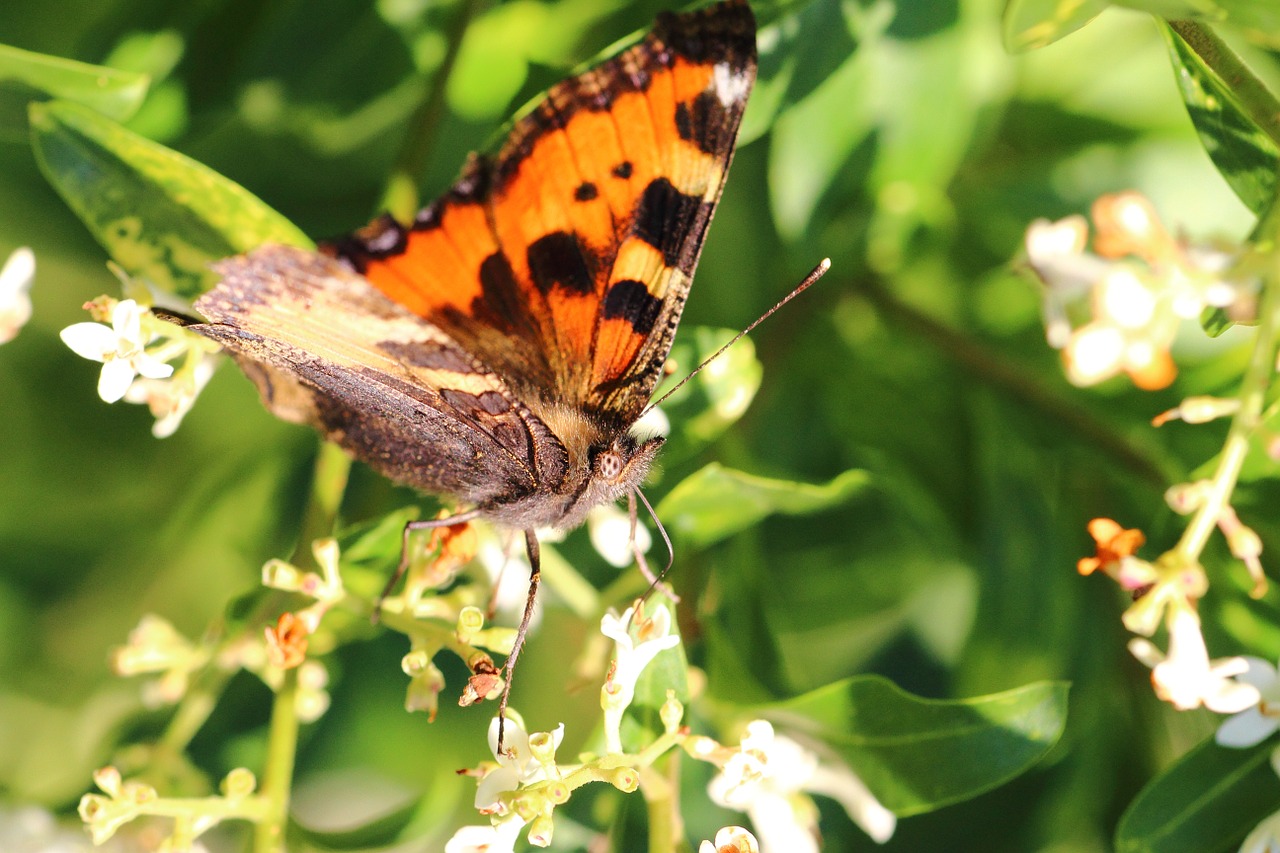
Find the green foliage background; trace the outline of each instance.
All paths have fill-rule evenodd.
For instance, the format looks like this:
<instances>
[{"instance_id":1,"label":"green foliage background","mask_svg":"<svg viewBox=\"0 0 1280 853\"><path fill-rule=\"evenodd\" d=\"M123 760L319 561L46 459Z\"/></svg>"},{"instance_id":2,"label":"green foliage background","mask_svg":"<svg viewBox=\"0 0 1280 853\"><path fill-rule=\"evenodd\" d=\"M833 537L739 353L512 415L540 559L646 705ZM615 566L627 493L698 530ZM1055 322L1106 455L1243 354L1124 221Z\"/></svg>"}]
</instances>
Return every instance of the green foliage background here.
<instances>
[{"instance_id":1,"label":"green foliage background","mask_svg":"<svg viewBox=\"0 0 1280 853\"><path fill-rule=\"evenodd\" d=\"M1084 524L1100 514L1146 529L1157 553L1180 532L1160 495L1215 453L1225 426L1150 428L1149 418L1189 394L1231 390L1246 356L1234 334L1175 353L1184 369L1172 389L1143 395L1121 381L1088 392L1069 387L1042 336L1037 288L1010 268L1028 221L1083 211L1097 194L1134 187L1148 194L1168 222L1194 235L1244 239L1254 220L1210 162L1186 115L1164 41L1151 16L1116 8L1049 48L1011 56L1002 46L999 2L809 2L756 7L762 22L760 79L683 324L743 328L826 255L833 273L753 335L764 381L747 415L705 450L669 461L652 498L712 460L753 475L821 483L858 468L868 483L821 513L764 517L727 538L676 534L675 585L686 598L685 631L719 698L747 703L793 696L858 673L881 673L917 695L974 697L1049 679L1072 682L1068 730L1046 762L1014 782L964 803L903 821L888 849L1105 851L1123 810L1151 777L1213 730L1210 715L1171 713L1153 697L1145 670L1128 656L1118 616L1126 603L1107 582L1077 577L1074 560L1091 550ZM22 91L0 98L0 258L20 244L36 250L35 320L0 352L0 798L70 809L118 741L144 740L164 718L140 711L136 685L109 676L104 658L146 612L160 613L193 637L257 580L262 561L291 552L316 446L310 432L272 420L238 372L222 370L174 438L154 441L145 409L98 401L95 370L59 343L57 330L84 319L81 302L116 288L100 247L40 174L25 132ZM6 0L0 8L0 43L152 75L151 93L125 126L184 153L246 187L315 239L351 230L375 214L412 112L439 68L462 5L424 0L164 3L145 0ZM304 732L299 764L300 808L327 783L359 789L370 777L424 798L423 827L464 822L473 787L445 771L473 764L489 714L444 703L437 723L403 712L402 640L373 632L334 661L331 712ZM644 28L663 4L520 0L477 6L450 77L420 184L426 199L447 187L469 150L484 147L512 110L617 39ZM551 625L528 645L516 703L536 729L573 722L595 703L594 687L566 700L567 665L586 638L581 626ZM1218 550L1210 567L1222 635L1209 637L1216 653L1280 654L1274 595L1250 603L1245 572ZM246 675L192 746L197 765L214 776L257 759L269 693ZM358 470L342 511L346 520L372 518L414 497ZM1269 546L1277 540L1274 487L1261 480L1245 487L1236 506ZM829 850L874 849L833 804L822 822ZM580 570L597 577L591 551L573 539L564 547Z\"/></svg>"}]
</instances>

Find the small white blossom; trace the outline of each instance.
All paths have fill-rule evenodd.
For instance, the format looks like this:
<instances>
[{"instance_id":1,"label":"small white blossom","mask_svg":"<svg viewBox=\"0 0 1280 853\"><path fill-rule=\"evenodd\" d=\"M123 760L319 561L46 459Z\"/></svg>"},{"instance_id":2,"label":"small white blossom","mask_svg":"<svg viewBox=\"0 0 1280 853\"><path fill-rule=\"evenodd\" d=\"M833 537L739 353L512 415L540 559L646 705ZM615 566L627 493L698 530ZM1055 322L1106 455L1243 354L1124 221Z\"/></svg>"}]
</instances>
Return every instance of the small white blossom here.
<instances>
[{"instance_id":1,"label":"small white blossom","mask_svg":"<svg viewBox=\"0 0 1280 853\"><path fill-rule=\"evenodd\" d=\"M444 853L513 853L515 841L526 822L518 816L513 814L488 826L464 826L457 831L446 844Z\"/></svg>"},{"instance_id":2,"label":"small white blossom","mask_svg":"<svg viewBox=\"0 0 1280 853\"><path fill-rule=\"evenodd\" d=\"M1215 736L1217 743L1224 747L1243 748L1258 744L1280 728L1280 677L1275 666L1256 657L1245 656L1247 671L1237 676L1237 680L1253 686L1258 691L1259 699L1256 705L1243 710L1226 720L1219 728Z\"/></svg>"},{"instance_id":3,"label":"small white blossom","mask_svg":"<svg viewBox=\"0 0 1280 853\"><path fill-rule=\"evenodd\" d=\"M165 379L145 378L134 379L122 398L127 402L147 405L156 421L152 428L153 437L166 439L175 432L203 389L215 372L217 362L210 357L194 354L188 357L199 359L192 371Z\"/></svg>"},{"instance_id":4,"label":"small white blossom","mask_svg":"<svg viewBox=\"0 0 1280 853\"><path fill-rule=\"evenodd\" d=\"M874 840L882 843L891 837L896 827L896 817L879 803L856 775L842 763L826 764L813 752L787 737L776 735L768 721L757 720L749 724L738 751L725 762L721 772L709 785L709 795L719 805L747 812L757 833L762 853L818 853L817 809L808 793L816 793L831 797L841 804L852 819Z\"/></svg>"},{"instance_id":5,"label":"small white blossom","mask_svg":"<svg viewBox=\"0 0 1280 853\"><path fill-rule=\"evenodd\" d=\"M1245 659L1239 656L1210 661L1201 631L1199 617L1187 606L1172 607L1168 618L1169 652L1165 656L1149 641L1139 638L1130 641L1129 649L1138 659L1152 668L1152 681L1157 696L1180 710L1187 710L1202 706L1219 713L1237 713L1259 702L1259 690L1252 685L1233 680L1248 669Z\"/></svg>"},{"instance_id":6,"label":"small white blossom","mask_svg":"<svg viewBox=\"0 0 1280 853\"><path fill-rule=\"evenodd\" d=\"M624 568L634 561L631 518L612 504L603 504L588 512L587 523L590 541L597 552L609 563L617 568ZM642 553L648 553L652 543L651 536L647 528L637 522L635 529L634 547Z\"/></svg>"},{"instance_id":7,"label":"small white blossom","mask_svg":"<svg viewBox=\"0 0 1280 853\"><path fill-rule=\"evenodd\" d=\"M29 295L29 290L35 274L35 255L29 248L20 247L11 254L0 271L0 344L6 343L14 338L31 317L32 305Z\"/></svg>"},{"instance_id":8,"label":"small white blossom","mask_svg":"<svg viewBox=\"0 0 1280 853\"><path fill-rule=\"evenodd\" d=\"M483 813L501 813L500 793L515 790L522 785L543 781L546 777L546 769L535 757L530 745L531 736L526 732L522 721L514 712L508 711L504 729L503 752L498 750L499 719L495 717L491 722L488 734L489 745L498 765L481 779L478 785L475 800L475 808ZM564 725L560 724L554 731L541 734L550 739L552 752L560 745L564 734Z\"/></svg>"},{"instance_id":9,"label":"small white blossom","mask_svg":"<svg viewBox=\"0 0 1280 853\"><path fill-rule=\"evenodd\" d=\"M1239 853L1277 853L1280 849L1280 812L1276 812L1261 821L1248 835L1239 849Z\"/></svg>"},{"instance_id":10,"label":"small white blossom","mask_svg":"<svg viewBox=\"0 0 1280 853\"><path fill-rule=\"evenodd\" d=\"M112 312L112 326L91 322L78 323L62 330L61 337L65 344L81 357L104 363L98 385L98 394L106 402L111 403L122 399L135 378L140 375L150 379L165 379L173 374L173 367L146 352L144 348L148 341L142 339L141 318L144 311L132 298L118 302Z\"/></svg>"},{"instance_id":11,"label":"small white blossom","mask_svg":"<svg viewBox=\"0 0 1280 853\"><path fill-rule=\"evenodd\" d=\"M610 612L601 619L601 632L616 642L614 662L601 693L607 750L611 752L622 752L620 729L622 716L633 700L636 684L641 673L658 654L679 644L679 635L671 633L671 615L666 605L659 605L651 617L647 617L635 607L629 607L620 617Z\"/></svg>"},{"instance_id":12,"label":"small white blossom","mask_svg":"<svg viewBox=\"0 0 1280 853\"><path fill-rule=\"evenodd\" d=\"M741 826L727 826L717 831L714 841L702 841L699 848L699 853L760 853L759 843L753 834Z\"/></svg>"}]
</instances>

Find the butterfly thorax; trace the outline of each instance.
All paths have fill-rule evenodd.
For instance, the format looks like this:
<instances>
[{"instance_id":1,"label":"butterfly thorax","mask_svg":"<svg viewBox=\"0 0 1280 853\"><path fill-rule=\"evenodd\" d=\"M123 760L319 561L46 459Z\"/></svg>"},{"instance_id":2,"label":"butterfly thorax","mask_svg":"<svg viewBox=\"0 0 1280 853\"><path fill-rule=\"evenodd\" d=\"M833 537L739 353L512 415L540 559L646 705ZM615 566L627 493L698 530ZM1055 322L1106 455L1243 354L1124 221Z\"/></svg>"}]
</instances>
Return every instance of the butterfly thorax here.
<instances>
[{"instance_id":1,"label":"butterfly thorax","mask_svg":"<svg viewBox=\"0 0 1280 853\"><path fill-rule=\"evenodd\" d=\"M605 426L586 416L577 408L556 403L531 402L530 409L552 434L563 454L546 452L545 447L535 462L538 480L532 490L497 496L479 506L484 516L500 524L522 529L545 527L571 529L581 524L590 510L602 504L613 503L639 487L664 441L662 437L639 438L626 429Z\"/></svg>"}]
</instances>

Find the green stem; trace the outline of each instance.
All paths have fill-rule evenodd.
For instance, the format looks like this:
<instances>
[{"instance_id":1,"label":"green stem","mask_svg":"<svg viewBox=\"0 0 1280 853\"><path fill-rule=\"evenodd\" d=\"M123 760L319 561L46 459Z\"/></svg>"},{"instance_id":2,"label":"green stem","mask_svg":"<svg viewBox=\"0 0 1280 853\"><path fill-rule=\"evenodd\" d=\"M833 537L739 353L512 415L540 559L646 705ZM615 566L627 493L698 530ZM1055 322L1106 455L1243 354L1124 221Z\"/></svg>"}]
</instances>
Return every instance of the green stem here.
<instances>
[{"instance_id":1,"label":"green stem","mask_svg":"<svg viewBox=\"0 0 1280 853\"><path fill-rule=\"evenodd\" d=\"M1174 549L1182 565L1196 564L1223 511L1228 507L1252 438L1259 424L1270 379L1275 369L1277 335L1280 330L1280 255L1272 246L1270 268L1264 276L1258 326L1254 346L1239 395L1240 407L1234 417L1207 495Z\"/></svg>"},{"instance_id":2,"label":"green stem","mask_svg":"<svg viewBox=\"0 0 1280 853\"><path fill-rule=\"evenodd\" d=\"M320 444L313 472L312 489L291 562L300 568L317 568L312 551L312 542L317 539L332 535L350 472L351 459L338 445L325 441Z\"/></svg>"},{"instance_id":3,"label":"green stem","mask_svg":"<svg viewBox=\"0 0 1280 853\"><path fill-rule=\"evenodd\" d=\"M674 853L678 837L678 815L675 799L675 787L671 782L670 778L663 774L658 767L652 767L643 772L641 789L646 804L648 820L649 853Z\"/></svg>"},{"instance_id":4,"label":"green stem","mask_svg":"<svg viewBox=\"0 0 1280 853\"><path fill-rule=\"evenodd\" d=\"M260 795L266 804L265 813L255 828L253 853L283 853L286 827L299 728L297 713L298 668L285 669L283 680L275 695L269 731L263 783Z\"/></svg>"},{"instance_id":5,"label":"green stem","mask_svg":"<svg viewBox=\"0 0 1280 853\"><path fill-rule=\"evenodd\" d=\"M445 89L458 55L464 34L478 6L478 0L464 0L446 33L448 46L446 54L426 90L426 94L412 115L380 204L381 209L389 212L401 222L411 221L419 206L418 184L430 158L444 108Z\"/></svg>"},{"instance_id":6,"label":"green stem","mask_svg":"<svg viewBox=\"0 0 1280 853\"><path fill-rule=\"evenodd\" d=\"M1236 96L1241 107L1254 123L1267 134L1271 140L1280 146L1280 104L1264 84L1229 46L1204 24L1193 20L1175 20L1167 23L1224 83Z\"/></svg>"}]
</instances>

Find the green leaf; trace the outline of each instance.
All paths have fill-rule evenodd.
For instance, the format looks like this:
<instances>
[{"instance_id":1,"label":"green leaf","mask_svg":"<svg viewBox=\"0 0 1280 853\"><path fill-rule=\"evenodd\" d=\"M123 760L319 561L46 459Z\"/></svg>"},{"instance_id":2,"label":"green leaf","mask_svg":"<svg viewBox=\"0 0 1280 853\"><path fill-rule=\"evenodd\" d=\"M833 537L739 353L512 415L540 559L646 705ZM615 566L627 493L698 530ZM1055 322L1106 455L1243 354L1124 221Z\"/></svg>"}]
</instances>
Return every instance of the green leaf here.
<instances>
[{"instance_id":1,"label":"green leaf","mask_svg":"<svg viewBox=\"0 0 1280 853\"><path fill-rule=\"evenodd\" d=\"M1004 10L1002 32L1005 49L1012 53L1016 53L1044 47L1081 28L1109 6L1110 0L1030 0L1009 0Z\"/></svg>"},{"instance_id":2,"label":"green leaf","mask_svg":"<svg viewBox=\"0 0 1280 853\"><path fill-rule=\"evenodd\" d=\"M334 771L310 778L300 786L291 803L291 819L304 838L329 850L365 850L390 844L398 840L424 804L424 797L392 780L367 770Z\"/></svg>"},{"instance_id":3,"label":"green leaf","mask_svg":"<svg viewBox=\"0 0 1280 853\"><path fill-rule=\"evenodd\" d=\"M704 547L727 538L742 530L753 526L766 516L776 513L795 515L814 513L842 503L869 485L869 474L860 470L848 470L825 484L817 485L758 477L712 463L682 481L658 504L657 513L672 533L694 547Z\"/></svg>"},{"instance_id":4,"label":"green leaf","mask_svg":"<svg viewBox=\"0 0 1280 853\"><path fill-rule=\"evenodd\" d=\"M1270 755L1276 744L1270 740L1249 749L1231 749L1218 746L1211 738L1189 752L1147 785L1125 811L1116 832L1115 849L1120 853L1200 853L1234 848L1248 831L1265 817L1275 811L1280 794L1280 783L1270 765Z\"/></svg>"},{"instance_id":5,"label":"green leaf","mask_svg":"<svg viewBox=\"0 0 1280 853\"><path fill-rule=\"evenodd\" d=\"M1267 210L1275 196L1277 174L1280 169L1280 149L1246 114L1234 93L1167 24L1161 23L1177 79L1188 113L1206 151L1228 184L1244 204L1259 216Z\"/></svg>"},{"instance_id":6,"label":"green leaf","mask_svg":"<svg viewBox=\"0 0 1280 853\"><path fill-rule=\"evenodd\" d=\"M918 814L971 798L1006 783L1034 766L1060 738L1066 721L1067 684L1042 681L997 694L955 701L930 700L908 694L886 679L868 675L839 682L766 709L763 713L783 731L818 739L842 757L887 808L899 815Z\"/></svg>"},{"instance_id":7,"label":"green leaf","mask_svg":"<svg viewBox=\"0 0 1280 853\"><path fill-rule=\"evenodd\" d=\"M0 129L25 128L27 121L26 107L30 101L57 98L79 103L107 117L120 121L126 120L137 111L147 93L150 82L148 75L88 64L0 45Z\"/></svg>"},{"instance_id":8,"label":"green leaf","mask_svg":"<svg viewBox=\"0 0 1280 853\"><path fill-rule=\"evenodd\" d=\"M763 371L750 338L743 338L719 356L663 403L662 409L673 426L673 434L663 452L664 462L669 465L692 456L720 435L743 415L753 399L761 383ZM679 367L657 391L655 400L738 333L731 330L701 327L682 330L680 338L672 349L668 362Z\"/></svg>"},{"instance_id":9,"label":"green leaf","mask_svg":"<svg viewBox=\"0 0 1280 853\"><path fill-rule=\"evenodd\" d=\"M186 156L137 135L85 107L64 100L30 105L32 140L37 159L47 179L121 267L166 292L190 300L217 282L209 264L223 257L249 250L266 241L311 247L311 241L290 222L240 186Z\"/></svg>"}]
</instances>

